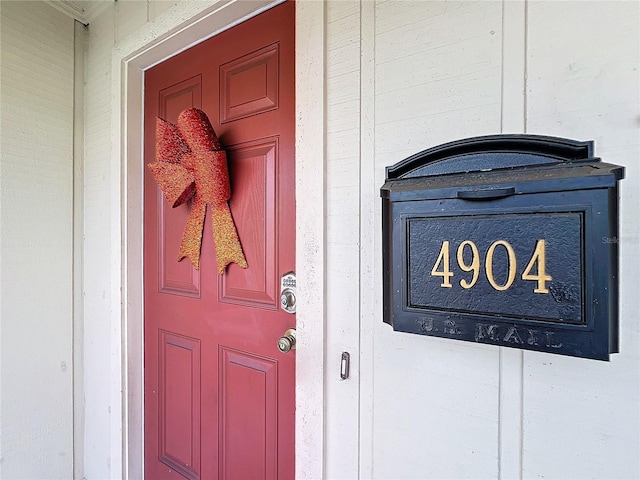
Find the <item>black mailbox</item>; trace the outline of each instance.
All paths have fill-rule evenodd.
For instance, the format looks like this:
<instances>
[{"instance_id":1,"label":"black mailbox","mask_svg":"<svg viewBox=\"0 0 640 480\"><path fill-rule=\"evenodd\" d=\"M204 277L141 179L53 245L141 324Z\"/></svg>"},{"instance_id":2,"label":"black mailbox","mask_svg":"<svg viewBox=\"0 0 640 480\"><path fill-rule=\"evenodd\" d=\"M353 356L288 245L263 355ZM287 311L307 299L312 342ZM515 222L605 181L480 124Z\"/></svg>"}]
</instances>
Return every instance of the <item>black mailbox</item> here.
<instances>
[{"instance_id":1,"label":"black mailbox","mask_svg":"<svg viewBox=\"0 0 640 480\"><path fill-rule=\"evenodd\" d=\"M386 183L381 187L383 224L384 321L400 331L608 361L610 353L618 353L618 181L624 177L624 167L604 163L593 156L593 142L579 142L560 138L526 135L498 135L461 140L425 150L386 169Z\"/></svg>"}]
</instances>

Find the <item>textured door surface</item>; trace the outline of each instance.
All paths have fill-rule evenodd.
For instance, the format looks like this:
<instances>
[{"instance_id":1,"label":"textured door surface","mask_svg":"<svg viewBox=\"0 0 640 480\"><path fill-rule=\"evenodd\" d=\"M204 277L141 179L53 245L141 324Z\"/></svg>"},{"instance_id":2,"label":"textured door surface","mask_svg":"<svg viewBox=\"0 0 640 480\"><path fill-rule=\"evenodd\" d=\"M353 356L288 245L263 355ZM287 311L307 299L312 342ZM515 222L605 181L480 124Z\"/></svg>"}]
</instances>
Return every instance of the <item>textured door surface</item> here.
<instances>
[{"instance_id":1,"label":"textured door surface","mask_svg":"<svg viewBox=\"0 0 640 480\"><path fill-rule=\"evenodd\" d=\"M145 470L148 479L286 479L294 476L294 386L295 352L279 353L276 341L289 328L295 327L295 316L280 309L280 276L294 269L295 236L294 175L294 4L284 3L150 69L145 76L145 164L155 161L155 125L156 115L174 124L182 110L196 106L207 114L227 154L231 183L231 209L248 264L245 270L232 263L221 276L217 271L210 210L205 221L199 271L194 269L187 259L175 261L191 205L187 204L174 208L168 205L149 169L145 169L144 226L145 346Z\"/></svg>"}]
</instances>

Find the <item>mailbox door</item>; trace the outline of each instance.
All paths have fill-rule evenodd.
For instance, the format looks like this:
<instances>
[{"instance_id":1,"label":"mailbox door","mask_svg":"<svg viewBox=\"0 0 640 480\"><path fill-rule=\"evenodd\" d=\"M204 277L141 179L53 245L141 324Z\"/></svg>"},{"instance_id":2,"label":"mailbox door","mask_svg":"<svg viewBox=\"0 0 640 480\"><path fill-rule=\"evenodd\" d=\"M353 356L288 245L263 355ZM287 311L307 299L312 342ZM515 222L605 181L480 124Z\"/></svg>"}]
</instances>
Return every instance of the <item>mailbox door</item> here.
<instances>
[{"instance_id":1,"label":"mailbox door","mask_svg":"<svg viewBox=\"0 0 640 480\"><path fill-rule=\"evenodd\" d=\"M609 318L617 319L616 303L609 301L617 286L616 243L604 241L614 236L607 221L610 193L608 189L520 195L484 202L455 199L387 202L385 208L388 237L385 242L390 261L384 263L390 280L385 287L401 301L389 302L386 320L400 331L607 360L609 352L617 350L617 333L609 330Z\"/></svg>"}]
</instances>

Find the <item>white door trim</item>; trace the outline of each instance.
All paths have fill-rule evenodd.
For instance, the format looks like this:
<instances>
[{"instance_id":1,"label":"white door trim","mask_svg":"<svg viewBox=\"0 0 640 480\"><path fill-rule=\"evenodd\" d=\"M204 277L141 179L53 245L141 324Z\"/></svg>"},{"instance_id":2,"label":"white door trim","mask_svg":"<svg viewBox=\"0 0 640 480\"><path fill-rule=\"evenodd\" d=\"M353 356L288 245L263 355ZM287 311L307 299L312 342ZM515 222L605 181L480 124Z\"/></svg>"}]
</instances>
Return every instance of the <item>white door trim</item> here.
<instances>
[{"instance_id":1,"label":"white door trim","mask_svg":"<svg viewBox=\"0 0 640 480\"><path fill-rule=\"evenodd\" d=\"M143 211L143 74L146 69L280 2L269 0L252 1L221 0L208 2L181 2L115 45L112 56L112 110L111 135L113 150L111 168L114 173L111 189L112 275L122 281L112 284L112 380L112 417L122 419L111 424L110 435L112 476L132 479L143 478L144 405L143 400ZM325 292L324 189L325 164L324 9L324 2L297 2L296 11L296 258L298 278L297 332L296 417L296 479L323 479L324 449L324 354Z\"/></svg>"}]
</instances>

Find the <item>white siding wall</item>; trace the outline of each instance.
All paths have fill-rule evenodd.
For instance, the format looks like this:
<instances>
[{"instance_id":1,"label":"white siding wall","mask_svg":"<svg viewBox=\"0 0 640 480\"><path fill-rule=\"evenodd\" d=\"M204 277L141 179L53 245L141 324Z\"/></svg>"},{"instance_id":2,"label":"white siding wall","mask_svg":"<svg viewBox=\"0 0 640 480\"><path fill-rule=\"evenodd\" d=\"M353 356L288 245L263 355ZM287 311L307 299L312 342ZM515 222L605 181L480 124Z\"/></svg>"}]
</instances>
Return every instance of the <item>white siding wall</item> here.
<instances>
[{"instance_id":1,"label":"white siding wall","mask_svg":"<svg viewBox=\"0 0 640 480\"><path fill-rule=\"evenodd\" d=\"M485 2L333 1L326 3L326 232L325 473L328 478L479 478L638 478L640 423L638 416L640 311L633 281L640 266L636 253L639 245L638 108L639 11L636 2ZM501 132L525 132L596 140L596 153L611 162L627 166L627 178L622 181L621 216L621 351L609 364L393 332L381 319L380 192L385 167L425 148L458 138ZM119 255L118 239L111 236L114 219L118 219L120 171L110 163L119 132L114 130L111 93L112 55L126 36L162 35L161 26L143 27L168 8L166 3L118 1L92 20L89 37L86 100L85 282L86 478L118 477L120 415L118 393L119 330L111 325L112 293L121 280L106 252ZM340 352L352 353L352 379L338 380ZM299 208L318 208L299 197Z\"/></svg>"},{"instance_id":2,"label":"white siding wall","mask_svg":"<svg viewBox=\"0 0 640 480\"><path fill-rule=\"evenodd\" d=\"M627 177L621 185L621 351L610 363L504 349L392 332L381 320L381 303L375 306L373 344L360 352L361 358L371 358L373 379L362 381L361 416L370 408L372 428L362 421L362 471L376 478L510 478L512 473L527 478L596 478L631 479L640 476L640 425L638 395L640 391L638 300L634 280L638 268L639 224L638 216L639 106L639 14L636 2L529 2L520 16L511 14L515 4L495 2L388 2L362 3L361 30L353 29L345 43L358 41L367 27L375 29L375 44L367 46L362 35L361 58L373 57L373 69L363 64L361 88L366 85L365 71L374 78L373 97L360 96L361 110L375 115L372 130L361 129L361 139L373 135L374 156L361 155L360 170L374 168L374 184L361 184L363 213L384 179L384 167L425 148L454 139L483 134L516 131L596 140L596 153L608 161L627 166ZM380 200L375 198L376 227L369 229L362 223L360 243L365 249L373 237L376 289L380 292ZM331 197L340 193L328 189L328 216L345 212L344 201ZM331 90L335 80L328 78L328 101L349 95L342 89ZM329 47L328 71L343 65L346 58L333 58ZM332 120L328 121L328 166L332 165ZM334 245L328 240L328 273L332 267ZM329 427L345 421L328 414ZM329 350L337 330L328 328ZM370 278L361 261L362 284ZM338 2L330 4L329 11L345 8ZM346 289L347 280L329 278L328 284L343 282ZM364 312L368 297L365 291L361 299ZM333 308L334 299L328 296L328 312ZM368 346L366 331L360 343ZM334 182L329 169L328 187Z\"/></svg>"},{"instance_id":3,"label":"white siding wall","mask_svg":"<svg viewBox=\"0 0 640 480\"><path fill-rule=\"evenodd\" d=\"M0 374L1 405L0 476L7 479L30 478L67 479L72 477L73 447L73 337L72 284L73 251L73 117L74 21L42 2L3 2L1 6L1 47L2 63L1 86L1 207L1 319Z\"/></svg>"},{"instance_id":4,"label":"white siding wall","mask_svg":"<svg viewBox=\"0 0 640 480\"><path fill-rule=\"evenodd\" d=\"M640 260L640 117L640 4L636 2L586 2L578 7L570 2L531 2L528 11L528 34L527 131L595 141L596 154L605 161L626 166L626 178L621 182L619 247L620 251L620 355L613 355L609 363L531 353L524 356L523 439L523 469L525 478L574 478L631 479L640 477L640 305L637 282Z\"/></svg>"},{"instance_id":5,"label":"white siding wall","mask_svg":"<svg viewBox=\"0 0 640 480\"><path fill-rule=\"evenodd\" d=\"M638 298L632 294L634 273L638 270L638 177L638 83L638 4L607 2L539 2L504 9L501 2L397 2L355 3L331 2L328 7L327 54L327 373L327 472L330 478L351 478L353 451L348 432L355 415L350 409L353 388L336 380L337 359L341 348L359 349L350 342L356 323L352 298L360 296L361 370L352 380L360 382L361 475L379 478L510 478L511 473L528 478L636 478L640 473ZM378 190L384 179L384 167L422 149L454 139L503 131L535 133L596 140L597 153L607 161L627 165L627 178L622 182L621 215L621 352L608 363L509 350L395 333L381 322L380 303L361 285L369 285L373 274L377 292L380 288L380 216ZM377 223L370 228L364 216L372 212ZM360 270L360 289L353 280L355 269ZM360 195L360 219L353 202ZM367 314L374 310L372 335ZM367 170L373 170L374 181L367 182ZM352 231L360 227L359 239Z\"/></svg>"}]
</instances>

